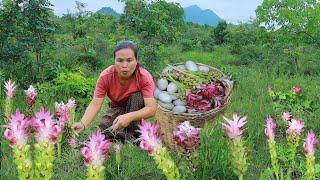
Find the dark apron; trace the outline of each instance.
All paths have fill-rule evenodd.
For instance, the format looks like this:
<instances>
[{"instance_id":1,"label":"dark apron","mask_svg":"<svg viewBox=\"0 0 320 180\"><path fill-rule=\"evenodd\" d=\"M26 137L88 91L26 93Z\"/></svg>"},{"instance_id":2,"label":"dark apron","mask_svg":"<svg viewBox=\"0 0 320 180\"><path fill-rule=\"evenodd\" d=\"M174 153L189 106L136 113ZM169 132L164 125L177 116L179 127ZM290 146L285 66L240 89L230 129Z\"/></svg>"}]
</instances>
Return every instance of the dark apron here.
<instances>
[{"instance_id":1,"label":"dark apron","mask_svg":"<svg viewBox=\"0 0 320 180\"><path fill-rule=\"evenodd\" d=\"M138 128L138 123L140 123L140 121L134 121L129 124L129 126L120 131L114 132L108 129L112 125L114 120L120 115L140 110L144 107L144 100L142 95L141 92L136 92L132 94L131 94L125 104L125 107L112 107L107 110L105 114L102 118L99 126L101 130L106 136L106 138L110 139L113 141L120 141L124 142L126 140L133 141L137 138L141 135L137 132Z\"/></svg>"}]
</instances>

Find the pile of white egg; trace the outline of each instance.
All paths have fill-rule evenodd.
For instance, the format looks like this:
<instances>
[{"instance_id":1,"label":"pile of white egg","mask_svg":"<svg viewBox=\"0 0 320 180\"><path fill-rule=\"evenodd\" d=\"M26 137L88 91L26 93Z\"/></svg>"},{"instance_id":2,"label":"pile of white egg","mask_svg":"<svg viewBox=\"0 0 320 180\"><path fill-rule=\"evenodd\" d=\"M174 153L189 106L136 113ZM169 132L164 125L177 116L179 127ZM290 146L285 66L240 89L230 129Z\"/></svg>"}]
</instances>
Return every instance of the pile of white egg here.
<instances>
[{"instance_id":1,"label":"pile of white egg","mask_svg":"<svg viewBox=\"0 0 320 180\"><path fill-rule=\"evenodd\" d=\"M157 86L154 92L154 96L157 100L158 104L162 107L166 109L171 110L178 113L183 113L187 112L187 105L185 100L181 99L179 99L178 88L176 84L167 80L167 79L163 78L159 78L156 82L156 86ZM209 72L209 67L202 65L198 65L192 61L186 61L186 63L181 65L176 66L176 67L184 70L197 71L202 71ZM162 72L163 74L167 73L171 71L171 67L165 67Z\"/></svg>"}]
</instances>

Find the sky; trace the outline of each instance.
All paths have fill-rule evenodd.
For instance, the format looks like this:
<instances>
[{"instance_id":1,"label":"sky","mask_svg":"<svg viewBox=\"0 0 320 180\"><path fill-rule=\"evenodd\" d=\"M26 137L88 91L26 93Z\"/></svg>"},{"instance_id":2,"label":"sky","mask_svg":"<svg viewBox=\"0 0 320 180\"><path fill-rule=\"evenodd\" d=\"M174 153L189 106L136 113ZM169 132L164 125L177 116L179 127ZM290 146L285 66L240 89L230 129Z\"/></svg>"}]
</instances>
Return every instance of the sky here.
<instances>
[{"instance_id":1,"label":"sky","mask_svg":"<svg viewBox=\"0 0 320 180\"><path fill-rule=\"evenodd\" d=\"M204 9L209 9L213 11L221 18L225 20L230 23L238 24L240 22L248 22L251 18L255 17L255 10L258 5L262 4L263 0L167 0L167 2L174 2L179 3L183 7L187 7L193 5L198 5L201 9L206 10ZM124 4L119 2L116 0L77 0L84 3L87 5L86 10L94 12L104 7L109 7L113 8L116 12L120 13L123 12ZM56 15L60 16L68 11L73 12L75 11L75 0L50 0L54 6L53 8Z\"/></svg>"}]
</instances>

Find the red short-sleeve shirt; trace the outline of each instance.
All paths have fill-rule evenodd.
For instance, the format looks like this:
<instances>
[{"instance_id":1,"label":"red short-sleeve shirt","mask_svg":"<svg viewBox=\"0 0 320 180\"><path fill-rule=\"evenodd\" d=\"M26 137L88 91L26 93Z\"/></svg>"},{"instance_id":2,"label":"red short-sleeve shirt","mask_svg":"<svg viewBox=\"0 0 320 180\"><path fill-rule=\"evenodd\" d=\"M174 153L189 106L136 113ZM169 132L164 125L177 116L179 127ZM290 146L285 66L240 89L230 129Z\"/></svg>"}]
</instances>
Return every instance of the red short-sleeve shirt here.
<instances>
[{"instance_id":1,"label":"red short-sleeve shirt","mask_svg":"<svg viewBox=\"0 0 320 180\"><path fill-rule=\"evenodd\" d=\"M94 97L99 98L103 98L108 95L111 107L116 107L123 106L128 97L133 93L140 91L145 99L146 98L153 97L153 93L155 86L151 74L145 69L141 67L137 67L137 68L132 77L129 81L125 86L121 85L118 78L117 71L114 66L110 66L102 71L97 81L94 93Z\"/></svg>"}]
</instances>

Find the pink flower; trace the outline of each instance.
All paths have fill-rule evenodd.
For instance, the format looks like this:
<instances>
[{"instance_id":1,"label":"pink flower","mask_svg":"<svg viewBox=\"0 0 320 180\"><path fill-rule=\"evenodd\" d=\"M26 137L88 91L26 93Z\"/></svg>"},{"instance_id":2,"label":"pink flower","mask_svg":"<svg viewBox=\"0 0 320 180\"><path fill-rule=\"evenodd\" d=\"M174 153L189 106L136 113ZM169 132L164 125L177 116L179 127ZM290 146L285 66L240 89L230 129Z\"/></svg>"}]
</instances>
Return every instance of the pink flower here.
<instances>
[{"instance_id":1,"label":"pink flower","mask_svg":"<svg viewBox=\"0 0 320 180\"><path fill-rule=\"evenodd\" d=\"M55 115L57 116L61 116L67 113L68 111L68 109L67 104L66 106L63 102L59 103L56 102L55 105Z\"/></svg>"},{"instance_id":2,"label":"pink flower","mask_svg":"<svg viewBox=\"0 0 320 180\"><path fill-rule=\"evenodd\" d=\"M116 144L113 146L116 152L120 152L121 148L122 145L118 143L119 144Z\"/></svg>"},{"instance_id":3,"label":"pink flower","mask_svg":"<svg viewBox=\"0 0 320 180\"><path fill-rule=\"evenodd\" d=\"M294 86L292 89L293 93L294 93L299 96L301 93L301 88L298 86Z\"/></svg>"},{"instance_id":4,"label":"pink flower","mask_svg":"<svg viewBox=\"0 0 320 180\"><path fill-rule=\"evenodd\" d=\"M300 120L292 119L291 122L289 120L289 128L287 129L287 133L296 133L300 134L304 126L304 122Z\"/></svg>"},{"instance_id":5,"label":"pink flower","mask_svg":"<svg viewBox=\"0 0 320 180\"><path fill-rule=\"evenodd\" d=\"M202 88L202 96L208 100L214 99L213 98L213 97L218 96L223 96L224 94L224 90L223 86L222 86L219 84L210 84L208 85L203 85Z\"/></svg>"},{"instance_id":6,"label":"pink flower","mask_svg":"<svg viewBox=\"0 0 320 180\"><path fill-rule=\"evenodd\" d=\"M13 97L13 93L16 87L15 84L16 83L10 80L9 80L5 82L5 92L8 98L11 99Z\"/></svg>"},{"instance_id":7,"label":"pink flower","mask_svg":"<svg viewBox=\"0 0 320 180\"><path fill-rule=\"evenodd\" d=\"M275 134L276 125L275 123L270 115L268 116L267 116L266 120L265 131L265 135L266 135L268 139L272 139L273 141Z\"/></svg>"},{"instance_id":8,"label":"pink flower","mask_svg":"<svg viewBox=\"0 0 320 180\"><path fill-rule=\"evenodd\" d=\"M200 128L196 128L191 125L189 121L185 121L177 126L177 130L173 131L173 137L178 144L180 146L186 149L193 149L199 146L200 142L199 134Z\"/></svg>"},{"instance_id":9,"label":"pink flower","mask_svg":"<svg viewBox=\"0 0 320 180\"><path fill-rule=\"evenodd\" d=\"M190 93L188 93L186 97L186 101L188 105L189 106L193 107L197 106L198 99L196 94Z\"/></svg>"},{"instance_id":10,"label":"pink flower","mask_svg":"<svg viewBox=\"0 0 320 180\"><path fill-rule=\"evenodd\" d=\"M220 107L223 103L223 97L221 96L218 96L214 97L214 106L216 107Z\"/></svg>"},{"instance_id":11,"label":"pink flower","mask_svg":"<svg viewBox=\"0 0 320 180\"><path fill-rule=\"evenodd\" d=\"M197 110L198 111L208 111L212 109L212 104L209 100L205 100L201 98L203 97L197 95L193 93L188 93L186 97L186 101L188 106L192 108L188 108L190 109L194 109L196 113Z\"/></svg>"},{"instance_id":12,"label":"pink flower","mask_svg":"<svg viewBox=\"0 0 320 180\"><path fill-rule=\"evenodd\" d=\"M98 166L102 165L107 155L112 144L109 140L105 139L105 137L101 132L99 129L96 133L94 133L91 135L89 140L81 150L81 154L83 155L85 159L84 162L86 166L93 165L98 165Z\"/></svg>"},{"instance_id":13,"label":"pink flower","mask_svg":"<svg viewBox=\"0 0 320 180\"><path fill-rule=\"evenodd\" d=\"M69 99L66 105L69 109L71 108L75 108L76 106L75 100Z\"/></svg>"},{"instance_id":14,"label":"pink flower","mask_svg":"<svg viewBox=\"0 0 320 180\"><path fill-rule=\"evenodd\" d=\"M58 103L56 101L55 106L55 114L58 118L58 124L61 126L63 126L69 119L68 106L63 103L64 102Z\"/></svg>"},{"instance_id":15,"label":"pink flower","mask_svg":"<svg viewBox=\"0 0 320 180\"><path fill-rule=\"evenodd\" d=\"M318 141L315 135L312 130L309 130L307 134L307 136L303 144L304 151L306 155L313 155L315 151L316 146Z\"/></svg>"},{"instance_id":16,"label":"pink flower","mask_svg":"<svg viewBox=\"0 0 320 180\"><path fill-rule=\"evenodd\" d=\"M68 141L69 146L72 148L76 148L77 146L77 142L75 138L70 138Z\"/></svg>"},{"instance_id":17,"label":"pink flower","mask_svg":"<svg viewBox=\"0 0 320 180\"><path fill-rule=\"evenodd\" d=\"M283 120L286 121L290 121L292 117L292 116L291 112L283 112L282 117Z\"/></svg>"},{"instance_id":18,"label":"pink flower","mask_svg":"<svg viewBox=\"0 0 320 180\"><path fill-rule=\"evenodd\" d=\"M10 120L9 124L6 126L7 128L4 133L4 136L9 140L9 144L12 148L13 147L16 145L24 145L27 143L28 135L28 128L29 124L27 120L24 119L24 114L20 113L21 112L17 109L15 113L16 114L12 114Z\"/></svg>"},{"instance_id":19,"label":"pink flower","mask_svg":"<svg viewBox=\"0 0 320 180\"><path fill-rule=\"evenodd\" d=\"M140 141L140 148L144 150L147 150L148 154L152 156L156 149L160 148L161 146L161 141L159 137L158 136L158 131L159 125L155 124L151 124L151 123L146 121L143 119L142 118L141 123L138 127L139 127L139 130L136 131L141 134L137 141Z\"/></svg>"},{"instance_id":20,"label":"pink flower","mask_svg":"<svg viewBox=\"0 0 320 180\"><path fill-rule=\"evenodd\" d=\"M26 98L26 102L29 107L32 107L34 104L35 103L37 94L33 86L31 84L27 90L25 90Z\"/></svg>"},{"instance_id":21,"label":"pink flower","mask_svg":"<svg viewBox=\"0 0 320 180\"><path fill-rule=\"evenodd\" d=\"M57 138L61 131L61 127L55 122L53 120L51 114L50 116L50 111L47 111L47 113L43 107L41 107L39 111L35 113L35 118L32 123L33 127L34 127L36 132L35 137L37 142L40 143L46 142L50 142L54 144L56 142Z\"/></svg>"},{"instance_id":22,"label":"pink flower","mask_svg":"<svg viewBox=\"0 0 320 180\"><path fill-rule=\"evenodd\" d=\"M244 129L243 127L246 122L245 119L246 121L247 116L245 116L241 118L235 113L233 115L233 120L231 120L223 116L223 117L227 122L226 124L222 123L222 127L227 133L229 138L231 139L235 138L239 136L243 133Z\"/></svg>"}]
</instances>

